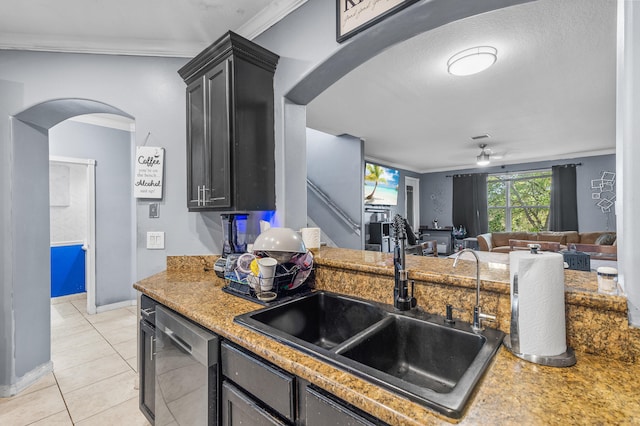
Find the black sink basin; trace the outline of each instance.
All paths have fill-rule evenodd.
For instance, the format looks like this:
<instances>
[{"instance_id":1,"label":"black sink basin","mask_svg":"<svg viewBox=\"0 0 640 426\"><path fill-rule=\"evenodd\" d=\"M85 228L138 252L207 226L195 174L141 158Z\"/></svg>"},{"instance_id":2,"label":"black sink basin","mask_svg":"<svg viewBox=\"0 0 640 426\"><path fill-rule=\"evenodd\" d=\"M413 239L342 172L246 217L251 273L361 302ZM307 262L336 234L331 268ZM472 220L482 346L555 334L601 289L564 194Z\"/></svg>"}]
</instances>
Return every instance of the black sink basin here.
<instances>
[{"instance_id":1,"label":"black sink basin","mask_svg":"<svg viewBox=\"0 0 640 426\"><path fill-rule=\"evenodd\" d=\"M346 350L340 351L340 355L391 376L423 388L431 389L439 393L447 393L452 391L476 358L486 341L483 336L454 329L402 316L395 316L394 320L389 322L382 328Z\"/></svg>"},{"instance_id":2,"label":"black sink basin","mask_svg":"<svg viewBox=\"0 0 640 426\"><path fill-rule=\"evenodd\" d=\"M398 313L390 306L325 292L317 292L307 296L236 317L235 321L291 346L297 348L347 370L363 378L454 418L460 417L473 390L501 344L504 334L498 330L486 329L480 334L472 333L470 323L447 324L442 317L419 312Z\"/></svg>"},{"instance_id":3,"label":"black sink basin","mask_svg":"<svg viewBox=\"0 0 640 426\"><path fill-rule=\"evenodd\" d=\"M330 349L343 342L381 320L386 314L382 309L368 302L353 299L329 293L317 292L303 298L278 306L261 310L250 315L254 325L263 329L260 325L268 327L272 335L276 330L278 335L288 339L292 337L325 349Z\"/></svg>"}]
</instances>

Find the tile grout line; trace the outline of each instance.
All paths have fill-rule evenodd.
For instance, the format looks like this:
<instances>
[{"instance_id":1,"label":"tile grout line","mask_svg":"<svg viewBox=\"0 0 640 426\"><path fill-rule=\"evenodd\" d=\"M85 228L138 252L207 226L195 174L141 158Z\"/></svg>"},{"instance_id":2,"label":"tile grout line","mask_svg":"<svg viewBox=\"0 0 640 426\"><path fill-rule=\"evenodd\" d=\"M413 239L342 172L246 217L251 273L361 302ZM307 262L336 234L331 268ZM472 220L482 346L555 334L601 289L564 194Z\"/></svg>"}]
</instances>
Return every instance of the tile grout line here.
<instances>
[{"instance_id":1,"label":"tile grout line","mask_svg":"<svg viewBox=\"0 0 640 426\"><path fill-rule=\"evenodd\" d=\"M83 314L73 303L69 302L83 318L87 323L91 325L91 328L97 332L100 336L115 352L127 365L132 372L137 376L138 372L130 365L124 357L104 335L95 327L94 323L88 320L86 315ZM73 419L69 410L65 397L65 395L59 385L55 372L52 372L56 381L56 385L65 405L68 415L71 420L72 424L76 424ZM92 384L86 386L88 386L107 380L118 375L117 374L106 378L102 379L92 383ZM104 410L87 418L90 418L100 414L114 407L109 407ZM79 388L73 390L76 391L83 388ZM106 320L103 322L107 322L111 320ZM133 315L134 315L130 310L129 312ZM85 418L80 421L86 420Z\"/></svg>"},{"instance_id":2,"label":"tile grout line","mask_svg":"<svg viewBox=\"0 0 640 426\"><path fill-rule=\"evenodd\" d=\"M52 373L56 382L56 385L65 406L66 411L73 426L73 424L75 424L72 417L71 418L71 413L69 410L65 396L60 387L55 371L52 371Z\"/></svg>"}]
</instances>

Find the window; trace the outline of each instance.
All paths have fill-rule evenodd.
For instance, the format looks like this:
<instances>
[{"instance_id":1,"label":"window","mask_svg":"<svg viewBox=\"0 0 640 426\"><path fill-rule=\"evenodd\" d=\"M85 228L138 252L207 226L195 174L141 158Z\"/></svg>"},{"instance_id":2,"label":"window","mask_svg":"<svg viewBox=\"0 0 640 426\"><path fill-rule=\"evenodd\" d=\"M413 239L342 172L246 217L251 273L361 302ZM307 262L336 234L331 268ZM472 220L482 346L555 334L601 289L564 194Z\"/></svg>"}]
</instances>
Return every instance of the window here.
<instances>
[{"instance_id":1,"label":"window","mask_svg":"<svg viewBox=\"0 0 640 426\"><path fill-rule=\"evenodd\" d=\"M551 183L551 170L543 170L489 175L487 185L489 232L511 231L534 232L548 229Z\"/></svg>"}]
</instances>

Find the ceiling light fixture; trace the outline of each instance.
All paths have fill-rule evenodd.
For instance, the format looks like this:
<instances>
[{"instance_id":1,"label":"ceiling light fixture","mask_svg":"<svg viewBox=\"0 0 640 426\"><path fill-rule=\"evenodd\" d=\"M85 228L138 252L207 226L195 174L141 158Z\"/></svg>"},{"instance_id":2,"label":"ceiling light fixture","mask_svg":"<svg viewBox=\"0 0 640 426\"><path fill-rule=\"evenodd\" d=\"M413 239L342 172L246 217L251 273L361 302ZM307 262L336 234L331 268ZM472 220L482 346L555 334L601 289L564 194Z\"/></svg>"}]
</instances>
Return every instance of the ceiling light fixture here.
<instances>
[{"instance_id":1,"label":"ceiling light fixture","mask_svg":"<svg viewBox=\"0 0 640 426\"><path fill-rule=\"evenodd\" d=\"M453 75L460 76L465 76L475 74L485 70L495 63L497 59L497 49L490 46L479 46L464 50L455 54L448 60L447 65L448 72Z\"/></svg>"},{"instance_id":2,"label":"ceiling light fixture","mask_svg":"<svg viewBox=\"0 0 640 426\"><path fill-rule=\"evenodd\" d=\"M482 166L486 166L490 164L490 154L485 151L485 149L487 145L485 144L480 144L479 147L481 148L481 152L477 157L477 165Z\"/></svg>"}]
</instances>

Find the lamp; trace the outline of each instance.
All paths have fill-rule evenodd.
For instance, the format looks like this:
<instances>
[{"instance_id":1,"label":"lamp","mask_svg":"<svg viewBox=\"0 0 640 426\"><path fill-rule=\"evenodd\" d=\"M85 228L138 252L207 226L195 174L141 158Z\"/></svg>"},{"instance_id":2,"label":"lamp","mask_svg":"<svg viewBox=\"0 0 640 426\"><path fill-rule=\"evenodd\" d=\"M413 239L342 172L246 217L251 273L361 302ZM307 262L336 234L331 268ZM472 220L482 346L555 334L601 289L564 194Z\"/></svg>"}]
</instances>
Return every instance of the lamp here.
<instances>
[{"instance_id":1,"label":"lamp","mask_svg":"<svg viewBox=\"0 0 640 426\"><path fill-rule=\"evenodd\" d=\"M485 150L485 149L487 145L485 144L480 144L479 147L481 148L481 152L477 157L477 165L482 166L486 166L490 164L490 154L488 154Z\"/></svg>"},{"instance_id":2,"label":"lamp","mask_svg":"<svg viewBox=\"0 0 640 426\"><path fill-rule=\"evenodd\" d=\"M497 49L490 46L479 46L477 47L469 48L457 53L450 58L447 63L448 72L453 75L460 76L465 76L478 73L488 68L496 62L497 58Z\"/></svg>"}]
</instances>

